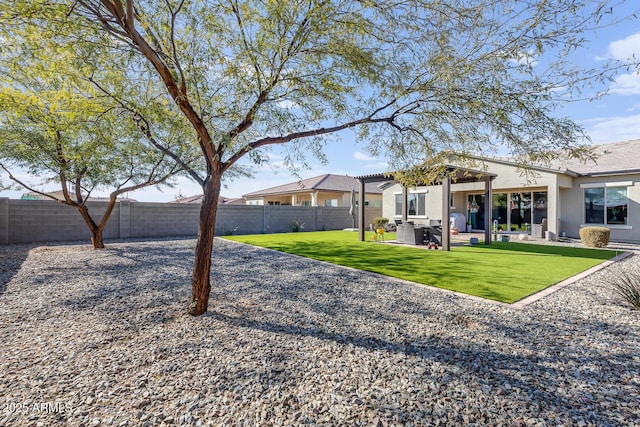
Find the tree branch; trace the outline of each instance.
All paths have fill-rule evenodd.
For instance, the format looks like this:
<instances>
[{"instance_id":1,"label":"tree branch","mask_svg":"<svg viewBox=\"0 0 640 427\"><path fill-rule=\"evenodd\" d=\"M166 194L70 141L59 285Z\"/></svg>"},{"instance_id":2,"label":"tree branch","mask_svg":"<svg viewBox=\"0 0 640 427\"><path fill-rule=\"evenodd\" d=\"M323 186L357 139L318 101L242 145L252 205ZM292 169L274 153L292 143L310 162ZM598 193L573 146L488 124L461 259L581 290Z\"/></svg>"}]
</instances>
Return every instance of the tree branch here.
<instances>
[{"instance_id":1,"label":"tree branch","mask_svg":"<svg viewBox=\"0 0 640 427\"><path fill-rule=\"evenodd\" d=\"M251 151L267 145L283 144L298 139L328 134L366 124L386 123L399 129L401 129L395 121L399 113L399 110L388 116L379 118L373 118L376 114L392 105L397 100L394 100L389 103L377 109L369 116L356 120L344 123L340 125L331 127L314 129L306 131L296 132L287 135L276 137L268 137L257 140L247 145L233 155L224 164L223 170L226 170L246 154Z\"/></svg>"}]
</instances>

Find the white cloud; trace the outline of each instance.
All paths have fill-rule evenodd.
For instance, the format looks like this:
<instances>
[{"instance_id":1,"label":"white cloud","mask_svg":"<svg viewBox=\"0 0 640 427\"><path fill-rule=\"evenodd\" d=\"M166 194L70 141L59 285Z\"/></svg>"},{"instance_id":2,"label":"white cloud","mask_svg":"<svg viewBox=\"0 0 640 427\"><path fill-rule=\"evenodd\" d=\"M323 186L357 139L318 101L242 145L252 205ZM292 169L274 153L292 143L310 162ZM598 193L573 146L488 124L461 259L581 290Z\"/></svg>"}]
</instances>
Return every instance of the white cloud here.
<instances>
[{"instance_id":1,"label":"white cloud","mask_svg":"<svg viewBox=\"0 0 640 427\"><path fill-rule=\"evenodd\" d=\"M372 161L376 160L376 159L361 152L358 151L353 153L353 158L357 160L364 161Z\"/></svg>"},{"instance_id":2,"label":"white cloud","mask_svg":"<svg viewBox=\"0 0 640 427\"><path fill-rule=\"evenodd\" d=\"M535 56L533 51L532 51L518 53L516 58L511 60L512 63L522 65L528 65L535 68L538 64L538 60Z\"/></svg>"},{"instance_id":3,"label":"white cloud","mask_svg":"<svg viewBox=\"0 0 640 427\"><path fill-rule=\"evenodd\" d=\"M284 101L280 101L276 104L281 108L286 109L296 109L300 108L299 104L289 100L282 100Z\"/></svg>"},{"instance_id":4,"label":"white cloud","mask_svg":"<svg viewBox=\"0 0 640 427\"><path fill-rule=\"evenodd\" d=\"M368 170L374 170L378 172L384 172L388 171L389 166L387 162L377 162L375 163L370 163L365 165L364 168Z\"/></svg>"},{"instance_id":5,"label":"white cloud","mask_svg":"<svg viewBox=\"0 0 640 427\"><path fill-rule=\"evenodd\" d=\"M635 73L624 74L617 77L615 81L611 87L611 92L623 95L640 95L640 74L633 72Z\"/></svg>"},{"instance_id":6,"label":"white cloud","mask_svg":"<svg viewBox=\"0 0 640 427\"><path fill-rule=\"evenodd\" d=\"M620 60L626 60L631 58L640 54L640 32L632 35L624 39L612 42L609 46L608 53L609 57Z\"/></svg>"},{"instance_id":7,"label":"white cloud","mask_svg":"<svg viewBox=\"0 0 640 427\"><path fill-rule=\"evenodd\" d=\"M586 129L594 144L597 144L635 139L640 138L640 115L632 115L624 117L605 117L593 119L585 122Z\"/></svg>"}]
</instances>

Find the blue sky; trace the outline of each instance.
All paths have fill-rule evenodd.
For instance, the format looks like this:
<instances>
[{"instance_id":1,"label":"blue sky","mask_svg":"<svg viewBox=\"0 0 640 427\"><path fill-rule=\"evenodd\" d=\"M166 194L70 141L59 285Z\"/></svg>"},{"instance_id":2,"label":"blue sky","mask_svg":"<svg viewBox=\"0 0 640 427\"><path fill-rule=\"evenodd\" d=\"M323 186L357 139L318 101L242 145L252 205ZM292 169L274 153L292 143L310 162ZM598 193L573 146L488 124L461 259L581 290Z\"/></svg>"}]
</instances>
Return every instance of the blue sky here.
<instances>
[{"instance_id":1,"label":"blue sky","mask_svg":"<svg viewBox=\"0 0 640 427\"><path fill-rule=\"evenodd\" d=\"M622 73L608 86L609 94L599 100L568 102L558 114L572 119L585 127L594 144L599 144L640 138L640 76L635 70L628 73ZM386 159L373 157L368 154L364 144L356 144L354 134L350 132L344 132L337 137L330 137L327 141L325 148L327 164L323 164L310 156L307 160L311 169L299 171L299 177L304 178L330 173L354 176L387 171ZM634 56L640 59L640 20L632 17L613 27L602 29L589 41L588 49L577 53L576 60L587 68L595 65L607 59L625 59ZM283 164L287 148L275 148L270 154L270 161L268 165L254 168L254 179L243 178L225 183L227 187L222 190L223 196L236 197L258 190L298 180ZM188 196L202 193L198 185L185 178L180 180L175 188L155 189L143 189L127 195L139 201L159 202L172 201L179 195ZM620 17L629 16L637 6L636 1L626 1L615 13ZM19 198L24 191L2 191L0 197ZM1 177L2 182L7 182L6 177Z\"/></svg>"}]
</instances>

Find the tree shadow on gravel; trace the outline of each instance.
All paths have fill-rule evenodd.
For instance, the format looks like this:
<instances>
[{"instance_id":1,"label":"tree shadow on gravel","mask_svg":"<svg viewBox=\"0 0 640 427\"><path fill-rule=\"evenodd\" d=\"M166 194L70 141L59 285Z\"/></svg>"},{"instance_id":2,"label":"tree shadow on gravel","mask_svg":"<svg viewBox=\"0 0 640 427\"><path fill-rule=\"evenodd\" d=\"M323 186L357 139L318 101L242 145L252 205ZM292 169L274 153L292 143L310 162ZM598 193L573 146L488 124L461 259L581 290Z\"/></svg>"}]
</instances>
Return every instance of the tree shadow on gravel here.
<instances>
[{"instance_id":1,"label":"tree shadow on gravel","mask_svg":"<svg viewBox=\"0 0 640 427\"><path fill-rule=\"evenodd\" d=\"M202 324L194 333L204 341L214 340L215 330L225 324L241 338L246 329L298 339L307 338L360 348L372 353L400 354L443 367L443 372L424 373L416 384L435 382L442 391L457 378L478 388L487 387L490 398L511 399L509 403L522 410L533 404L540 418L553 413L552 422L575 415L594 425L619 425L621 416L630 417L634 410L612 407L611 400L600 399L598 393L608 397L625 390L628 404L640 403L637 354L617 352L614 362L607 346L587 348L580 352L570 351L569 344L581 344L575 338L575 322L567 318L541 336L532 331L545 327L544 320L526 314L466 300L442 292L363 274L359 272L273 252L230 243L218 243L214 255L210 311L200 318L183 321ZM190 243L166 248L160 243L143 243L116 246L103 254L81 252L74 274L76 286L51 303L77 314L85 313L102 318L106 325L115 324L128 331L136 331L172 320L178 307L187 301L194 248ZM616 323L594 319L580 319L585 332L617 329ZM60 281L68 272L62 265L46 271L41 283ZM401 407L393 410L400 419L411 421ZM631 332L625 339L637 339L637 332ZM202 349L192 341L194 355ZM264 351L279 352L276 347Z\"/></svg>"},{"instance_id":2,"label":"tree shadow on gravel","mask_svg":"<svg viewBox=\"0 0 640 427\"><path fill-rule=\"evenodd\" d=\"M38 245L33 244L14 244L10 245L0 245L0 297L5 293L8 284L12 279L20 270L24 262L27 258L30 250Z\"/></svg>"},{"instance_id":3,"label":"tree shadow on gravel","mask_svg":"<svg viewBox=\"0 0 640 427\"><path fill-rule=\"evenodd\" d=\"M523 392L530 400L524 401L517 395L513 397L518 405L535 405L538 409L538 416L545 419L544 412L551 411L558 420L568 416L581 417L594 425L616 425L630 414L621 414L611 410L610 402L604 401L603 396L622 395L620 388L627 389L627 398L640 404L640 397L637 392L640 382L633 370L624 368L637 366L637 353L617 354L615 364L606 352L594 351L589 354L566 354L567 348L561 343L546 343L548 355L542 356L536 353L525 355L497 351L489 345L468 349L461 341L435 336L417 342L408 335L396 340L388 340L378 336L371 336L329 331L319 325L306 327L286 325L276 322L264 321L210 312L206 316L235 328L248 328L274 334L283 334L296 338L307 337L343 345L351 345L372 352L399 353L445 366L445 370L439 374L431 374L423 378L424 382L433 381L443 388L461 374L475 382L490 387L490 393L504 400L509 399L511 394ZM399 408L396 413L400 418L409 421ZM587 390L591 393L579 392L574 390ZM339 306L331 310L340 310ZM570 366L577 367L573 371ZM582 365L586 368L578 370ZM596 327L608 326L604 324Z\"/></svg>"},{"instance_id":4,"label":"tree shadow on gravel","mask_svg":"<svg viewBox=\"0 0 640 427\"><path fill-rule=\"evenodd\" d=\"M450 368L455 367L471 380L490 387L491 395L506 399L517 392L528 396L528 400L513 396L519 406L535 405L539 414L555 414L555 420L582 418L589 425L618 425L623 418L630 422L636 421L637 414L624 408L640 405L637 352L632 345L622 346L613 354L607 343L621 339L638 343L638 332L601 319L584 317L570 312L557 314L548 326L541 313L513 311L475 303L468 304L464 299L384 279L363 277L361 273L330 266L319 268L317 263L297 258L257 251L242 256L261 260L243 265L249 279L231 286L222 285L223 278L212 291L212 307L206 316L235 328L245 328L297 338L306 337L360 348L368 351L396 353L446 365L448 372L435 380L443 386L458 375ZM628 406L611 407L610 396L626 397ZM272 274L282 279L263 285L260 279ZM299 273L287 278L286 271ZM414 328L420 322L426 327ZM433 304L428 299L436 295Z\"/></svg>"},{"instance_id":5,"label":"tree shadow on gravel","mask_svg":"<svg viewBox=\"0 0 640 427\"><path fill-rule=\"evenodd\" d=\"M70 310L96 314L116 324L124 323L131 327L141 327L148 323L153 324L165 323L175 318L176 313L173 307L177 302L186 304L189 288L189 274L193 261L193 248L189 247L172 248L168 250L157 244L141 242L134 245L109 247L104 251L93 252L82 258L77 265L68 267L62 266L47 268L42 276L37 279L40 284L64 280L80 284L73 293L62 293L57 301L58 305Z\"/></svg>"}]
</instances>

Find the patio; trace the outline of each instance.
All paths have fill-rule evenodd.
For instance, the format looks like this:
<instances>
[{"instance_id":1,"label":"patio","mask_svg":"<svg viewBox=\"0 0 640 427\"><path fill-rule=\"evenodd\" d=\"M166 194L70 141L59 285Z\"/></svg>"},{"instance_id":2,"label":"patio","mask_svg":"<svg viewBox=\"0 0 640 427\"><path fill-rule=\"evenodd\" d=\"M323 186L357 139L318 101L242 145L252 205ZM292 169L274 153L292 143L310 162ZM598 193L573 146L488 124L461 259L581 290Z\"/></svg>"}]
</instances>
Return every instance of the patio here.
<instances>
[{"instance_id":1,"label":"patio","mask_svg":"<svg viewBox=\"0 0 640 427\"><path fill-rule=\"evenodd\" d=\"M451 212L450 199L452 182L459 183L473 183L480 182L484 183L484 196L491 201L491 182L498 176L492 173L450 165L443 165L443 171L434 181L421 183L424 185L442 185L440 230L442 250L450 251L450 225L449 221ZM365 189L365 184L382 183L394 181L393 173L380 173L355 177L360 183L358 211L359 234L361 242L365 240ZM491 206L486 204L484 215L484 244L490 245L491 221ZM401 221L404 226L408 221L408 189L403 184L402 207ZM423 227L435 226L435 224L425 223Z\"/></svg>"}]
</instances>

